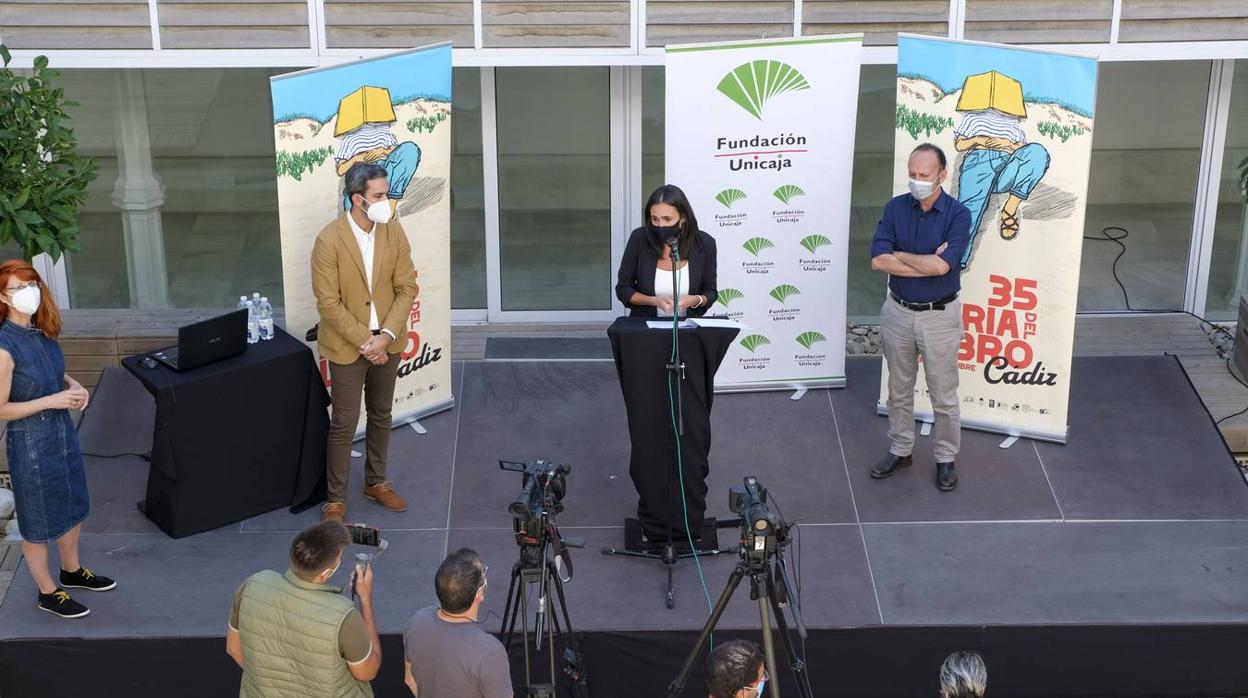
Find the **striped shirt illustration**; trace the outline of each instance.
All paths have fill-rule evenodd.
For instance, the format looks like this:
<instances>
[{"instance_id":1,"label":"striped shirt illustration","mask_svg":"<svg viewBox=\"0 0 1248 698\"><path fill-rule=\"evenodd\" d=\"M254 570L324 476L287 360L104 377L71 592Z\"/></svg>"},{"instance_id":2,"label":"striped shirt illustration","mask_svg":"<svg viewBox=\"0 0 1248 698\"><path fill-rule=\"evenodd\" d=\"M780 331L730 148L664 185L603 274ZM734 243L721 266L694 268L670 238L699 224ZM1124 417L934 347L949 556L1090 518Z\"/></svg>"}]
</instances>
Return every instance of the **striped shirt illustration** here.
<instances>
[{"instance_id":1,"label":"striped shirt illustration","mask_svg":"<svg viewBox=\"0 0 1248 698\"><path fill-rule=\"evenodd\" d=\"M338 162L343 162L363 152L383 147L394 147L399 143L391 130L389 123L367 123L344 135L341 140L335 158Z\"/></svg>"},{"instance_id":2,"label":"striped shirt illustration","mask_svg":"<svg viewBox=\"0 0 1248 698\"><path fill-rule=\"evenodd\" d=\"M994 109L985 109L977 111L968 112L964 115L960 124L955 128L954 133L955 137L970 138L978 136L989 136L1003 138L1016 143L1027 143L1026 137L1021 126L1020 121L1017 117L1005 114Z\"/></svg>"}]
</instances>

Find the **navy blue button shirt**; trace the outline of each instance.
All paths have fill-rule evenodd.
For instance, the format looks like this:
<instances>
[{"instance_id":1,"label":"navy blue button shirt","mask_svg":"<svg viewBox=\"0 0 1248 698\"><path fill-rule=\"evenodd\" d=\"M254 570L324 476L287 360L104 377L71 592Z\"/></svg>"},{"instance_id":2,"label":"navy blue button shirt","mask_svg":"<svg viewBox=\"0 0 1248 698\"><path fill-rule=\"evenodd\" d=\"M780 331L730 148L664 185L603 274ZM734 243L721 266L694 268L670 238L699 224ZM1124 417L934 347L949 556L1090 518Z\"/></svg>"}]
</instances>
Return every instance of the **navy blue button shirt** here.
<instances>
[{"instance_id":1,"label":"navy blue button shirt","mask_svg":"<svg viewBox=\"0 0 1248 698\"><path fill-rule=\"evenodd\" d=\"M877 226L871 249L871 258L898 251L916 254L934 254L940 245L947 242L948 246L940 256L949 266L950 272L938 277L913 277L889 276L889 289L908 302L925 303L941 299L958 293L960 289L961 260L969 241L970 213L965 206L943 191L930 210L924 213L918 200L908 193L896 197L889 201Z\"/></svg>"}]
</instances>

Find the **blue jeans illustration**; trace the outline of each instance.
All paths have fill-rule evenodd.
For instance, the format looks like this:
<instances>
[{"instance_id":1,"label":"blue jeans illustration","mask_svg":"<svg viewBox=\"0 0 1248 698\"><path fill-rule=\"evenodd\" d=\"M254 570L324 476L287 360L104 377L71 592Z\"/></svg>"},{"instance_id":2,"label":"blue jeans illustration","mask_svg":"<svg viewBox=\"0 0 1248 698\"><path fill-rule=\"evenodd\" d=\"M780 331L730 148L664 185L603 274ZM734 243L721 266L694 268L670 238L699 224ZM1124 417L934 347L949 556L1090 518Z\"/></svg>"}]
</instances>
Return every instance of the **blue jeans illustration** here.
<instances>
[{"instance_id":1,"label":"blue jeans illustration","mask_svg":"<svg viewBox=\"0 0 1248 698\"><path fill-rule=\"evenodd\" d=\"M1011 154L996 150L978 149L967 152L963 159L959 176L959 201L969 209L971 216L969 240L961 262L963 269L968 264L984 213L993 194L1008 193L1025 200L1047 172L1050 162L1050 157L1046 149L1038 143L1029 143Z\"/></svg>"},{"instance_id":2,"label":"blue jeans illustration","mask_svg":"<svg viewBox=\"0 0 1248 698\"><path fill-rule=\"evenodd\" d=\"M375 162L386 169L389 187L388 198L393 199L402 199L407 187L419 166L421 158L421 149L414 143L409 141L399 144L385 159ZM351 206L349 195L344 192L343 203L344 210L350 210Z\"/></svg>"}]
</instances>

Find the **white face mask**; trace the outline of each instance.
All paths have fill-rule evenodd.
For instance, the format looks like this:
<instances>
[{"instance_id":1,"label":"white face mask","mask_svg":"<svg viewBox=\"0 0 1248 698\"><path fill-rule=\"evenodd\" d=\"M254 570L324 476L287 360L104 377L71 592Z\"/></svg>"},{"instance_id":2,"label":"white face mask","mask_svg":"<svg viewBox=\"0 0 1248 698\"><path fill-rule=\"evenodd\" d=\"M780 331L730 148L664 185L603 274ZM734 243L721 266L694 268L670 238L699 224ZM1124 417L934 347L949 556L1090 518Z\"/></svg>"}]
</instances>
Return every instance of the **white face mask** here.
<instances>
[{"instance_id":1,"label":"white face mask","mask_svg":"<svg viewBox=\"0 0 1248 698\"><path fill-rule=\"evenodd\" d=\"M26 314L34 314L39 308L41 301L41 292L39 288L35 286L27 286L11 294L11 301L14 308L20 312Z\"/></svg>"},{"instance_id":2,"label":"white face mask","mask_svg":"<svg viewBox=\"0 0 1248 698\"><path fill-rule=\"evenodd\" d=\"M916 199L921 200L927 199L937 189L938 185L935 181L928 182L909 178L909 191Z\"/></svg>"},{"instance_id":3,"label":"white face mask","mask_svg":"<svg viewBox=\"0 0 1248 698\"><path fill-rule=\"evenodd\" d=\"M381 201L375 202L369 205L366 212L368 219L376 223L383 224L387 223L392 219L393 212L389 198Z\"/></svg>"}]
</instances>

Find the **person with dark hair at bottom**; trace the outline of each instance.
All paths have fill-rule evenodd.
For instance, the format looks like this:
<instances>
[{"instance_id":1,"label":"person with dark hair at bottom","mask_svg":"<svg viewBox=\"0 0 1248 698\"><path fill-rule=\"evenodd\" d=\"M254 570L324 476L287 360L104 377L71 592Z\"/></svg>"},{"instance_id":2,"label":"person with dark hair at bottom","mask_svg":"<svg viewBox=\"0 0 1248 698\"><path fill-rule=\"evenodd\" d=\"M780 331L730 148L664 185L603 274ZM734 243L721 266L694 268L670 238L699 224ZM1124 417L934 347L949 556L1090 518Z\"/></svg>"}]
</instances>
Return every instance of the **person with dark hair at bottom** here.
<instances>
[{"instance_id":1,"label":"person with dark hair at bottom","mask_svg":"<svg viewBox=\"0 0 1248 698\"><path fill-rule=\"evenodd\" d=\"M755 698L763 695L768 678L762 651L755 643L741 640L733 640L716 646L709 654L705 666L707 686L710 698Z\"/></svg>"},{"instance_id":2,"label":"person with dark hair at bottom","mask_svg":"<svg viewBox=\"0 0 1248 698\"><path fill-rule=\"evenodd\" d=\"M415 697L427 698L513 698L508 655L501 642L478 627L478 617L488 586L487 578L488 568L474 550L463 548L443 559L435 574L435 588L438 604L418 611L409 622L404 634L405 658L405 682Z\"/></svg>"},{"instance_id":3,"label":"person with dark hair at bottom","mask_svg":"<svg viewBox=\"0 0 1248 698\"><path fill-rule=\"evenodd\" d=\"M283 575L269 569L250 576L235 593L226 636L226 651L243 670L240 698L372 698L371 682L378 673L382 659L372 602L373 573L370 565L358 569L352 583L360 604L359 609L339 588L326 584L338 569L350 538L347 528L338 522L320 522L296 535L289 552L290 567Z\"/></svg>"},{"instance_id":4,"label":"person with dark hair at bottom","mask_svg":"<svg viewBox=\"0 0 1248 698\"><path fill-rule=\"evenodd\" d=\"M946 176L946 156L938 147L925 143L914 148L908 161L910 191L887 202L871 246L871 269L888 274L888 295L881 311L881 333L888 376L889 453L870 470L873 478L882 479L911 464L914 441L914 393L921 359L935 419L934 452L936 463L935 485L942 491L953 490L957 482L955 459L960 447L960 421L958 352L963 333L962 311L958 296L960 289L960 261L969 239L970 214L967 208L941 190Z\"/></svg>"},{"instance_id":5,"label":"person with dark hair at bottom","mask_svg":"<svg viewBox=\"0 0 1248 698\"><path fill-rule=\"evenodd\" d=\"M986 666L982 658L976 652L961 651L949 655L942 664L940 671L940 698L981 698L985 695L987 680Z\"/></svg>"},{"instance_id":6,"label":"person with dark hair at bottom","mask_svg":"<svg viewBox=\"0 0 1248 698\"><path fill-rule=\"evenodd\" d=\"M714 238L700 230L692 208L682 190L671 184L657 188L649 198L643 211L643 226L632 232L623 253L617 275L616 295L630 310L630 315L643 317L704 316L717 299L717 252ZM672 278L673 260L672 251L667 242L676 239L680 261L678 274L680 309L674 308L676 294Z\"/></svg>"}]
</instances>

